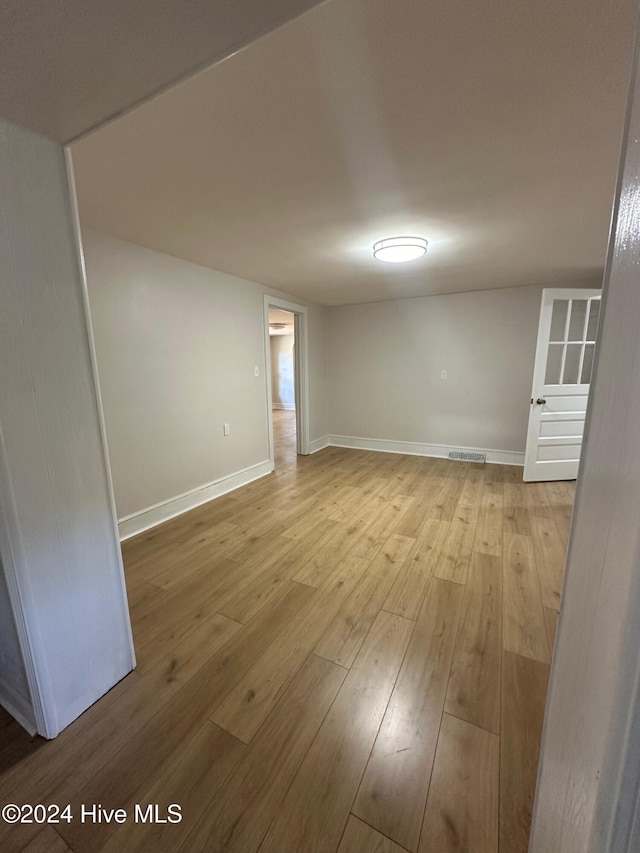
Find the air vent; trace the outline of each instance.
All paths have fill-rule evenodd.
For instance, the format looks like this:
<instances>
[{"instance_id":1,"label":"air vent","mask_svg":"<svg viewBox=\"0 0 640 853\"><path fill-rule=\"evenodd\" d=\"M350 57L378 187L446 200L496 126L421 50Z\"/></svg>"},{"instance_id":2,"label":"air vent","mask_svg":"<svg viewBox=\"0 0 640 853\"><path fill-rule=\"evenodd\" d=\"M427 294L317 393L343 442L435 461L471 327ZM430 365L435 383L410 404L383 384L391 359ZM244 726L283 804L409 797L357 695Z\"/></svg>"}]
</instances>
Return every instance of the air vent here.
<instances>
[{"instance_id":1,"label":"air vent","mask_svg":"<svg viewBox=\"0 0 640 853\"><path fill-rule=\"evenodd\" d=\"M486 455L483 453L455 451L450 451L448 457L450 460L480 463L486 463Z\"/></svg>"}]
</instances>

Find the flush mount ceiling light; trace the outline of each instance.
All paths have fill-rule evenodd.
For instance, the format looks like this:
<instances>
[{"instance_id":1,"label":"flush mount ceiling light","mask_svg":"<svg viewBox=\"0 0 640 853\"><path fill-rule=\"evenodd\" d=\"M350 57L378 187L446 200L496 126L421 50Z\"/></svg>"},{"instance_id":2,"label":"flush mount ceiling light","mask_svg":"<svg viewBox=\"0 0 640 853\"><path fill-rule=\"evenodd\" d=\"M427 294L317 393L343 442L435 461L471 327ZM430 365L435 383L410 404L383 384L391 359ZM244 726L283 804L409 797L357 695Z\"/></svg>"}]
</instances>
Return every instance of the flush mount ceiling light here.
<instances>
[{"instance_id":1,"label":"flush mount ceiling light","mask_svg":"<svg viewBox=\"0 0 640 853\"><path fill-rule=\"evenodd\" d=\"M426 254L428 243L426 239L420 237L403 236L383 239L375 243L373 247L373 255L376 259L393 263L401 263L417 259Z\"/></svg>"}]
</instances>

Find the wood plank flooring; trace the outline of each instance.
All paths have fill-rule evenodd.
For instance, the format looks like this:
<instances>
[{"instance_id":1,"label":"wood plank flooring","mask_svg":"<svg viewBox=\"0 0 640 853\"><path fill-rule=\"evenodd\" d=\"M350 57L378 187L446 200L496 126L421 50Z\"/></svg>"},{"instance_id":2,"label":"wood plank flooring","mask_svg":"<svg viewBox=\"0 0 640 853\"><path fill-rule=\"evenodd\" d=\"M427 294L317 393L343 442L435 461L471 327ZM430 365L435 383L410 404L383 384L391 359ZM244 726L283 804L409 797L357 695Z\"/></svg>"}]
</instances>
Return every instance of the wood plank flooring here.
<instances>
[{"instance_id":1,"label":"wood plank flooring","mask_svg":"<svg viewBox=\"0 0 640 853\"><path fill-rule=\"evenodd\" d=\"M71 804L76 817L71 824L0 826L0 849L7 853L42 850L96 853L111 851L275 853L526 853L546 692L574 491L573 484L522 484L521 469L331 448L301 459L292 452L292 412L276 412L274 419L278 452L277 472L122 544L139 667L52 743L30 738L0 709L0 802ZM134 805L157 804L162 814L172 802L181 805L183 820L174 824L134 823ZM80 823L82 803L128 810L127 823Z\"/></svg>"}]
</instances>

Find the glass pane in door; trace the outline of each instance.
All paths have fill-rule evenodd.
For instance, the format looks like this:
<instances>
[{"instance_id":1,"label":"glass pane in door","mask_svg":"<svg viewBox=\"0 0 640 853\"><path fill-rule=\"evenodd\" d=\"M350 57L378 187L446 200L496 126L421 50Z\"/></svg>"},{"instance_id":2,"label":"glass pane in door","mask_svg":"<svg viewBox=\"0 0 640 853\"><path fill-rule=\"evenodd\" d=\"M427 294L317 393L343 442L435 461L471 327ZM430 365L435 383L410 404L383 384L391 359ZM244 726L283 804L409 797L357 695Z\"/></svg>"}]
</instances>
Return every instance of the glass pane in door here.
<instances>
[{"instance_id":1,"label":"glass pane in door","mask_svg":"<svg viewBox=\"0 0 640 853\"><path fill-rule=\"evenodd\" d=\"M562 356L564 345L551 343L548 348L547 362L545 376L545 385L560 384L561 378Z\"/></svg>"},{"instance_id":2,"label":"glass pane in door","mask_svg":"<svg viewBox=\"0 0 640 853\"><path fill-rule=\"evenodd\" d=\"M595 344L586 344L582 370L581 375L581 383L586 384L590 383L593 366Z\"/></svg>"},{"instance_id":3,"label":"glass pane in door","mask_svg":"<svg viewBox=\"0 0 640 853\"><path fill-rule=\"evenodd\" d=\"M600 299L591 299L589 318L587 328L586 341L595 341L600 307Z\"/></svg>"},{"instance_id":4,"label":"glass pane in door","mask_svg":"<svg viewBox=\"0 0 640 853\"><path fill-rule=\"evenodd\" d=\"M580 341L584 340L585 329L585 325L587 317L588 300L572 300L571 314L569 328L568 341Z\"/></svg>"},{"instance_id":5,"label":"glass pane in door","mask_svg":"<svg viewBox=\"0 0 640 853\"><path fill-rule=\"evenodd\" d=\"M564 299L554 299L553 304L550 337L550 341L561 342L565 340L565 335L568 304L568 300Z\"/></svg>"},{"instance_id":6,"label":"glass pane in door","mask_svg":"<svg viewBox=\"0 0 640 853\"><path fill-rule=\"evenodd\" d=\"M567 344L567 348L563 376L562 384L577 384L580 365L580 360L582 344Z\"/></svg>"}]
</instances>

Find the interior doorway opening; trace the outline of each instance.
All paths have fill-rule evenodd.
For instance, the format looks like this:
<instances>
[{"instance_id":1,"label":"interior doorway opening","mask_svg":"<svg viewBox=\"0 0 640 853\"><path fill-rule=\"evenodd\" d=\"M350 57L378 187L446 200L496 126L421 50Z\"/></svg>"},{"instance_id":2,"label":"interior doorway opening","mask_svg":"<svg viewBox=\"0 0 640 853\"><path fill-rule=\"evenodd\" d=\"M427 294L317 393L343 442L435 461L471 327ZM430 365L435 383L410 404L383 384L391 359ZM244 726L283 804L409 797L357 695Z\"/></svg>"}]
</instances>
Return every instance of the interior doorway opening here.
<instances>
[{"instance_id":1,"label":"interior doorway opening","mask_svg":"<svg viewBox=\"0 0 640 853\"><path fill-rule=\"evenodd\" d=\"M271 361L270 379L271 383L271 413L274 448L274 461L276 469L295 464L297 453L296 424L295 365L295 316L292 312L269 306L269 342Z\"/></svg>"},{"instance_id":2,"label":"interior doorway opening","mask_svg":"<svg viewBox=\"0 0 640 853\"><path fill-rule=\"evenodd\" d=\"M276 297L265 295L264 307L266 380L268 422L269 456L273 469L296 464L297 455L308 455L308 392L307 308Z\"/></svg>"}]
</instances>

